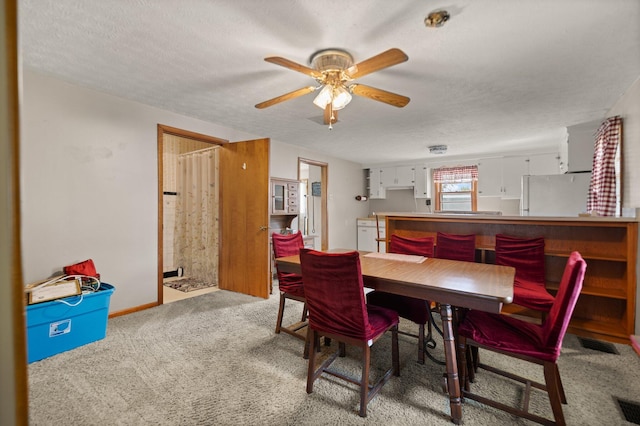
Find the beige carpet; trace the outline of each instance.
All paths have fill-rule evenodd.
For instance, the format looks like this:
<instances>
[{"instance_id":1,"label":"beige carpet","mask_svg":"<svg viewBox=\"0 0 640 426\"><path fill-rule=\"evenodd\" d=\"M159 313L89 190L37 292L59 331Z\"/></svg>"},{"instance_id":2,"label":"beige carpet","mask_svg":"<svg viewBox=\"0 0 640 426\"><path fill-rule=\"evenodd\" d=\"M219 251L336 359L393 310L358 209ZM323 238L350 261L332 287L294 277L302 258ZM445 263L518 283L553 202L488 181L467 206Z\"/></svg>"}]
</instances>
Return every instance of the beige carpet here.
<instances>
[{"instance_id":1,"label":"beige carpet","mask_svg":"<svg viewBox=\"0 0 640 426\"><path fill-rule=\"evenodd\" d=\"M319 379L311 395L305 392L307 362L302 357L302 341L285 334L274 335L278 299L276 295L266 300L221 290L212 293L111 319L105 339L29 365L30 407L30 425L385 425L450 425L448 397L441 390L442 367L431 362L421 365L415 362L417 352L415 339L400 336L401 377L391 379L369 406L367 419L357 416L358 396L354 386L328 378ZM581 347L576 336L567 336L559 365L569 404L564 409L568 425L626 425L614 397L639 400L640 359L628 345L614 345L620 354L610 354ZM527 425L531 423L468 400L463 406L464 425ZM504 395L507 402L519 398L519 389L482 370L473 389L493 395ZM373 374L380 374L390 363L390 337L385 336L373 348ZM531 370L527 364L507 362L483 351L483 360L522 373ZM359 365L355 348L348 348L348 358L338 360L337 366L347 372L356 373ZM534 390L531 405L536 412L550 416L551 411L545 394ZM297 322L301 312L300 304L292 303L284 321ZM542 380L541 370L536 369L532 377ZM439 345L435 355L442 358Z\"/></svg>"}]
</instances>

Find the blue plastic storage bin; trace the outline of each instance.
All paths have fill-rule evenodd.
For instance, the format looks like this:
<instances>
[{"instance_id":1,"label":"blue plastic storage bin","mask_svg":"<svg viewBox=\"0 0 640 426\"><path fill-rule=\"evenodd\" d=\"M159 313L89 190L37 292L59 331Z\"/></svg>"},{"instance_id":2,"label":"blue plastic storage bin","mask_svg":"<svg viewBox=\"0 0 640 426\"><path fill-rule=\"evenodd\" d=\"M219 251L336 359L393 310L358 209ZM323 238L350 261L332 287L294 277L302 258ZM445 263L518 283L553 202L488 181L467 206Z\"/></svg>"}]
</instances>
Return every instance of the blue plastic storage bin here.
<instances>
[{"instance_id":1,"label":"blue plastic storage bin","mask_svg":"<svg viewBox=\"0 0 640 426\"><path fill-rule=\"evenodd\" d=\"M101 283L100 289L96 292L31 305L27 305L27 342L28 362L31 363L80 346L103 339L106 335L110 297L115 289L111 284ZM74 306L70 306L60 301L64 301Z\"/></svg>"}]
</instances>

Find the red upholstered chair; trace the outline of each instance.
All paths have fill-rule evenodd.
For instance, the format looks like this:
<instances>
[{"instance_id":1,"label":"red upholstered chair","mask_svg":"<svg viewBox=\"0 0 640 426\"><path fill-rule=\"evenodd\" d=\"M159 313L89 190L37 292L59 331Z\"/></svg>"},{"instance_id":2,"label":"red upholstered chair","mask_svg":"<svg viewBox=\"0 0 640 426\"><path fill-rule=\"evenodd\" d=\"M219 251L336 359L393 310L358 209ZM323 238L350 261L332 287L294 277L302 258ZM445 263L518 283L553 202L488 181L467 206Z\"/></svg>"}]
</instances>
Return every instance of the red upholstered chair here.
<instances>
[{"instance_id":1,"label":"red upholstered chair","mask_svg":"<svg viewBox=\"0 0 640 426\"><path fill-rule=\"evenodd\" d=\"M399 361L397 327L399 319L397 313L392 310L365 304L363 284L359 255L357 251L342 253L325 253L303 248L300 254L301 267L309 315L309 330L312 334L309 357L307 383L307 393L312 393L314 383L324 372L360 386L360 405L359 416L366 417L367 403L375 396L392 373L399 377ZM369 386L370 348L385 332L392 330L392 367L373 386ZM345 344L356 346L362 348L362 375L358 381L342 373L329 369L339 354L344 355ZM315 365L316 355L315 347L321 335L339 341L339 349L328 358L316 369Z\"/></svg>"},{"instance_id":2,"label":"red upholstered chair","mask_svg":"<svg viewBox=\"0 0 640 426\"><path fill-rule=\"evenodd\" d=\"M471 262L475 262L476 250L476 234L453 234L441 232L437 232L436 237L435 258ZM432 325L441 336L443 333L431 316L426 342L427 348L435 349L436 345L435 341L431 338L432 334ZM429 358L438 363L444 364L444 361L436 360L427 351L426 353ZM474 359L477 354L470 354L469 360Z\"/></svg>"},{"instance_id":3,"label":"red upholstered chair","mask_svg":"<svg viewBox=\"0 0 640 426\"><path fill-rule=\"evenodd\" d=\"M536 311L549 312L555 298L545 289L545 275L544 238L521 238L497 233L495 246L496 264L510 266L516 269L514 285L514 296L513 303Z\"/></svg>"},{"instance_id":4,"label":"red upholstered chair","mask_svg":"<svg viewBox=\"0 0 640 426\"><path fill-rule=\"evenodd\" d=\"M479 367L525 384L523 408L512 407L471 392L469 383L465 380L463 393L464 397L542 424L555 424L549 420L528 411L529 392L531 387L547 391L556 425L565 425L562 405L567 403L559 372L557 362L568 326L582 287L586 267L586 263L578 252L573 252L568 259L555 299L549 313L541 325L528 322L509 316L470 310L459 326L459 348L463 351L469 345L543 366L545 384L534 382L526 378L480 363ZM466 378L464 370L461 379Z\"/></svg>"},{"instance_id":5,"label":"red upholstered chair","mask_svg":"<svg viewBox=\"0 0 640 426\"><path fill-rule=\"evenodd\" d=\"M433 257L434 249L434 237L422 237L418 238L404 237L395 234L391 236L389 246L389 252L392 253L404 254Z\"/></svg>"},{"instance_id":6,"label":"red upholstered chair","mask_svg":"<svg viewBox=\"0 0 640 426\"><path fill-rule=\"evenodd\" d=\"M436 240L435 255L436 258L471 262L475 262L476 244L476 234L468 234L462 235L437 232Z\"/></svg>"},{"instance_id":7,"label":"red upholstered chair","mask_svg":"<svg viewBox=\"0 0 640 426\"><path fill-rule=\"evenodd\" d=\"M282 331L304 340L307 338L303 335L296 332L306 326L307 313L305 295L301 276L293 273L285 273L278 270L276 266L280 296L280 300L275 333L279 334ZM286 235L275 233L272 234L272 242L274 257L276 258L289 256L299 254L300 249L304 247L303 239L300 231L295 233ZM300 322L288 327L282 325L285 303L287 299L293 300L304 303L302 317Z\"/></svg>"},{"instance_id":8,"label":"red upholstered chair","mask_svg":"<svg viewBox=\"0 0 640 426\"><path fill-rule=\"evenodd\" d=\"M397 312L400 317L407 319L419 325L418 335L403 331L398 333L418 338L418 363L424 364L426 338L425 337L425 324L430 324L429 320L430 316L430 302L415 298L387 293L378 291L374 291L367 294L367 303L374 305L392 309ZM428 257L433 257L434 237L410 238L393 234L390 239L389 248L389 253L416 255Z\"/></svg>"}]
</instances>

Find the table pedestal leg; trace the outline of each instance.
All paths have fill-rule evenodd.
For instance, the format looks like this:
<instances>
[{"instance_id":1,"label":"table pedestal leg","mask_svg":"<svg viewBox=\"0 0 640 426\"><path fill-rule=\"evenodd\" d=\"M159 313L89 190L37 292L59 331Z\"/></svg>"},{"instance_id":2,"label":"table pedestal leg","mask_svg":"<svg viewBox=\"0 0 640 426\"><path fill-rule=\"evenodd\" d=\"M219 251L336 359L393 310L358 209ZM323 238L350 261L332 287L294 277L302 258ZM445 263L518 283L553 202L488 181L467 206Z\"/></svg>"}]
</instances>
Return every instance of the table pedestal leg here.
<instances>
[{"instance_id":1,"label":"table pedestal leg","mask_svg":"<svg viewBox=\"0 0 640 426\"><path fill-rule=\"evenodd\" d=\"M460 383L458 375L458 362L457 357L464 356L459 354L456 357L456 345L453 327L453 314L451 305L445 304L440 304L443 326L443 334L444 348L446 363L446 373L447 389L449 394L451 415L453 423L460 424L462 420L462 415L461 392Z\"/></svg>"}]
</instances>

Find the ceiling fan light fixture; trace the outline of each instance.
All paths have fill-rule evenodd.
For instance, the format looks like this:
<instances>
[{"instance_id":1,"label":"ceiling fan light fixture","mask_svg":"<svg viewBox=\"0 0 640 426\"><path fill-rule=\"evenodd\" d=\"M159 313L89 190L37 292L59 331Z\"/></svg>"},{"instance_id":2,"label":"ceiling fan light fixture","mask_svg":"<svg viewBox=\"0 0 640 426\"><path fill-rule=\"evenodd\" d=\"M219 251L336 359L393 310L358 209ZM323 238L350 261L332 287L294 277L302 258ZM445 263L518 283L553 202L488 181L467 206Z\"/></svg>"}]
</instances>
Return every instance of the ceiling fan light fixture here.
<instances>
[{"instance_id":1,"label":"ceiling fan light fixture","mask_svg":"<svg viewBox=\"0 0 640 426\"><path fill-rule=\"evenodd\" d=\"M345 50L333 48L331 49L326 49L320 50L312 54L309 60L309 62L312 68L319 71L339 71L347 69L355 64L352 55Z\"/></svg>"},{"instance_id":2,"label":"ceiling fan light fixture","mask_svg":"<svg viewBox=\"0 0 640 426\"><path fill-rule=\"evenodd\" d=\"M343 108L348 105L352 98L351 93L342 85L341 85L334 88L333 93L333 97L332 106L333 110L339 110Z\"/></svg>"},{"instance_id":3,"label":"ceiling fan light fixture","mask_svg":"<svg viewBox=\"0 0 640 426\"><path fill-rule=\"evenodd\" d=\"M332 86L328 85L324 85L319 94L315 98L313 102L315 105L324 110L329 103L332 102L333 94L333 90Z\"/></svg>"},{"instance_id":4,"label":"ceiling fan light fixture","mask_svg":"<svg viewBox=\"0 0 640 426\"><path fill-rule=\"evenodd\" d=\"M338 86L334 86L330 84L325 84L313 102L314 104L323 110L330 104L332 105L332 109L337 111L348 105L352 98L351 93L342 85Z\"/></svg>"},{"instance_id":5,"label":"ceiling fan light fixture","mask_svg":"<svg viewBox=\"0 0 640 426\"><path fill-rule=\"evenodd\" d=\"M323 122L331 127L332 123L337 122L337 111L347 106L352 99L352 95L360 96L400 108L405 106L411 101L408 97L361 84L351 84L352 81L365 75L399 64L408 60L408 56L401 50L397 48L392 48L355 64L353 58L347 51L340 49L326 49L318 51L311 55L309 60L311 68L282 57L276 56L264 57L265 61L302 73L315 79L317 85L304 87L257 104L254 107L261 109L314 92L318 92L313 101L315 105L324 110Z\"/></svg>"}]
</instances>

